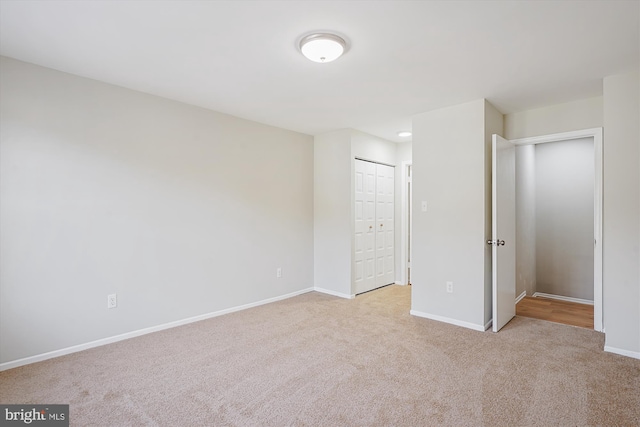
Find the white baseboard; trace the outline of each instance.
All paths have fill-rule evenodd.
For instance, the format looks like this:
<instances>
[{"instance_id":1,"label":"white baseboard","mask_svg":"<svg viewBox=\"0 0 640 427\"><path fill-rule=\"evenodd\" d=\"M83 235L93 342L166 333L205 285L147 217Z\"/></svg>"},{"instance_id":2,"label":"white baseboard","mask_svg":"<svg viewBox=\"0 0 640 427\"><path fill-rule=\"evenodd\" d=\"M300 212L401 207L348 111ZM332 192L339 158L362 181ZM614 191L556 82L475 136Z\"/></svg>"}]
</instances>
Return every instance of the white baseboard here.
<instances>
[{"instance_id":1,"label":"white baseboard","mask_svg":"<svg viewBox=\"0 0 640 427\"><path fill-rule=\"evenodd\" d=\"M493 323L492 319L488 321L484 326L484 331L488 330L492 325L492 321Z\"/></svg>"},{"instance_id":2,"label":"white baseboard","mask_svg":"<svg viewBox=\"0 0 640 427\"><path fill-rule=\"evenodd\" d=\"M627 350L617 348L609 346L604 346L604 351L633 358L638 359L640 359L640 352L638 352Z\"/></svg>"},{"instance_id":3,"label":"white baseboard","mask_svg":"<svg viewBox=\"0 0 640 427\"><path fill-rule=\"evenodd\" d=\"M147 328L142 329L85 343L57 350L12 361L6 362L0 364L0 371L6 370L46 360L113 343L159 331L176 327L243 310L274 302L282 300L313 291L313 286L305 289L279 296L243 305L204 314Z\"/></svg>"},{"instance_id":4,"label":"white baseboard","mask_svg":"<svg viewBox=\"0 0 640 427\"><path fill-rule=\"evenodd\" d=\"M338 292L318 287L314 287L313 290L322 293L347 299L354 299L356 295L351 295Z\"/></svg>"},{"instance_id":5,"label":"white baseboard","mask_svg":"<svg viewBox=\"0 0 640 427\"><path fill-rule=\"evenodd\" d=\"M594 301L590 300L583 299L563 296L551 294L536 292L533 295L533 297L542 297L552 299L560 300L564 301L580 303L583 304L594 305Z\"/></svg>"},{"instance_id":6,"label":"white baseboard","mask_svg":"<svg viewBox=\"0 0 640 427\"><path fill-rule=\"evenodd\" d=\"M516 298L515 302L516 304L519 303L526 295L526 291L524 291L517 297Z\"/></svg>"},{"instance_id":7,"label":"white baseboard","mask_svg":"<svg viewBox=\"0 0 640 427\"><path fill-rule=\"evenodd\" d=\"M442 316L426 313L414 310L410 310L410 314L416 316L438 321L455 325L482 332L486 330L484 325L479 325Z\"/></svg>"},{"instance_id":8,"label":"white baseboard","mask_svg":"<svg viewBox=\"0 0 640 427\"><path fill-rule=\"evenodd\" d=\"M636 352L617 348L608 346L604 346L604 351L636 359L640 359L640 352Z\"/></svg>"}]
</instances>

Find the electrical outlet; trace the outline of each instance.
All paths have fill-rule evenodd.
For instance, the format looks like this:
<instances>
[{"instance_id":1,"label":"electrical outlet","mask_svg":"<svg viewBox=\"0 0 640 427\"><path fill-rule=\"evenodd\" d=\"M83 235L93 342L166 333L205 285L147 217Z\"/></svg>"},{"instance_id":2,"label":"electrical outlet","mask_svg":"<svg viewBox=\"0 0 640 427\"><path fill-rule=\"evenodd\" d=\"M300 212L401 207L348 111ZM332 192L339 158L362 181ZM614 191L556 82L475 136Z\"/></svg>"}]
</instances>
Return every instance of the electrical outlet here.
<instances>
[{"instance_id":1,"label":"electrical outlet","mask_svg":"<svg viewBox=\"0 0 640 427\"><path fill-rule=\"evenodd\" d=\"M446 281L446 292L449 293L453 293L453 283L452 281L448 281L447 283Z\"/></svg>"},{"instance_id":2,"label":"electrical outlet","mask_svg":"<svg viewBox=\"0 0 640 427\"><path fill-rule=\"evenodd\" d=\"M281 278L282 276L282 268L278 267L276 271L276 276L277 278Z\"/></svg>"},{"instance_id":3,"label":"electrical outlet","mask_svg":"<svg viewBox=\"0 0 640 427\"><path fill-rule=\"evenodd\" d=\"M109 309L116 308L117 306L117 294L109 294L108 297L107 308Z\"/></svg>"}]
</instances>

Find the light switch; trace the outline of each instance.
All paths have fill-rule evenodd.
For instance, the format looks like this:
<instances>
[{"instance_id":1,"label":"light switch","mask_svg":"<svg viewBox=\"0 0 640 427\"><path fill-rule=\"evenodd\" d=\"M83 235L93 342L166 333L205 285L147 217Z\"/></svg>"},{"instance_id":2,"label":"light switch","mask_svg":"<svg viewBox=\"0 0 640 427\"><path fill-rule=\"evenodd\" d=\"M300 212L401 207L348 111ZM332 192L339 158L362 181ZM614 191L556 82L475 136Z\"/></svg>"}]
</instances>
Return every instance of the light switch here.
<instances>
[{"instance_id":1,"label":"light switch","mask_svg":"<svg viewBox=\"0 0 640 427\"><path fill-rule=\"evenodd\" d=\"M426 212L427 210L427 201L422 201L421 208L422 208L422 212Z\"/></svg>"}]
</instances>

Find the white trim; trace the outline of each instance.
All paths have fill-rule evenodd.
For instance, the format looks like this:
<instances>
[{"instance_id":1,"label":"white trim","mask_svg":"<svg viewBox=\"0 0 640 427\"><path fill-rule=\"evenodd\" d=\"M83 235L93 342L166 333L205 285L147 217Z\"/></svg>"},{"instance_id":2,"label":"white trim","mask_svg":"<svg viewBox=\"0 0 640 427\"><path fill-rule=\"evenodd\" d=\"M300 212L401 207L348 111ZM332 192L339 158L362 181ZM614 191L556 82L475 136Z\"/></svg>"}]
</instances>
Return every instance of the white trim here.
<instances>
[{"instance_id":1,"label":"white trim","mask_svg":"<svg viewBox=\"0 0 640 427\"><path fill-rule=\"evenodd\" d=\"M396 281L392 284L403 286L407 284L400 282L402 281Z\"/></svg>"},{"instance_id":2,"label":"white trim","mask_svg":"<svg viewBox=\"0 0 640 427\"><path fill-rule=\"evenodd\" d=\"M526 290L520 294L520 295L516 297L515 303L518 304L526 295Z\"/></svg>"},{"instance_id":3,"label":"white trim","mask_svg":"<svg viewBox=\"0 0 640 427\"><path fill-rule=\"evenodd\" d=\"M400 244L400 282L403 284L408 284L407 272L408 256L407 252L408 244L408 226L407 222L408 212L408 198L407 185L408 181L407 176L407 168L412 165L412 162L404 161L401 164L401 211L400 218L401 222L400 231L401 235Z\"/></svg>"},{"instance_id":4,"label":"white trim","mask_svg":"<svg viewBox=\"0 0 640 427\"><path fill-rule=\"evenodd\" d=\"M311 290L322 293L342 298L349 299L354 299L356 295L352 294L351 295L329 290L324 288L316 287L315 287Z\"/></svg>"},{"instance_id":5,"label":"white trim","mask_svg":"<svg viewBox=\"0 0 640 427\"><path fill-rule=\"evenodd\" d=\"M594 141L594 259L594 330L604 333L603 292L603 254L602 243L603 239L602 235L603 207L603 128L600 127L533 137L521 138L509 141L516 145L529 145L542 143L564 141L568 140L593 137Z\"/></svg>"},{"instance_id":6,"label":"white trim","mask_svg":"<svg viewBox=\"0 0 640 427\"><path fill-rule=\"evenodd\" d=\"M466 328L482 332L486 330L485 326L459 320L437 315L422 312L414 310L410 310L410 314L419 317L421 317L446 323Z\"/></svg>"},{"instance_id":7,"label":"white trim","mask_svg":"<svg viewBox=\"0 0 640 427\"><path fill-rule=\"evenodd\" d=\"M6 370L50 359L105 345L148 334L200 321L219 316L251 308L270 303L286 299L313 291L315 289L310 287L305 289L279 296L243 305L204 314L184 319L125 333L69 347L19 359L13 361L5 362L0 364L0 371Z\"/></svg>"},{"instance_id":8,"label":"white trim","mask_svg":"<svg viewBox=\"0 0 640 427\"><path fill-rule=\"evenodd\" d=\"M539 297L559 300L579 303L581 304L594 305L594 301L583 299L563 296L557 295L538 292L533 293L533 297Z\"/></svg>"},{"instance_id":9,"label":"white trim","mask_svg":"<svg viewBox=\"0 0 640 427\"><path fill-rule=\"evenodd\" d=\"M581 130L558 133L533 137L528 137L509 140L512 143L516 145L532 145L540 143L554 142L591 137L598 135L602 136L602 127L598 128L593 128Z\"/></svg>"},{"instance_id":10,"label":"white trim","mask_svg":"<svg viewBox=\"0 0 640 427\"><path fill-rule=\"evenodd\" d=\"M594 129L594 165L595 169L594 178L594 275L594 330L604 332L603 293L603 234L602 230L603 226L603 128Z\"/></svg>"},{"instance_id":11,"label":"white trim","mask_svg":"<svg viewBox=\"0 0 640 427\"><path fill-rule=\"evenodd\" d=\"M485 324L484 329L484 331L486 331L490 328L491 328L493 321L493 319L491 319Z\"/></svg>"},{"instance_id":12,"label":"white trim","mask_svg":"<svg viewBox=\"0 0 640 427\"><path fill-rule=\"evenodd\" d=\"M608 346L604 346L604 351L636 359L640 359L640 352L631 351L617 348Z\"/></svg>"}]
</instances>

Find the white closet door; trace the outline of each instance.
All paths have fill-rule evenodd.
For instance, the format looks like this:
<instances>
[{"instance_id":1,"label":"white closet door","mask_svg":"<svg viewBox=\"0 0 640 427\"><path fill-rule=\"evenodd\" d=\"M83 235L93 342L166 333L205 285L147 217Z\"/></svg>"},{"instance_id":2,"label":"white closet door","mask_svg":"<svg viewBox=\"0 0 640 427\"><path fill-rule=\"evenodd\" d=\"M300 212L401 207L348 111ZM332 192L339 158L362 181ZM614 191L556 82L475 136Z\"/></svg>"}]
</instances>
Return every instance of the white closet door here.
<instances>
[{"instance_id":1,"label":"white closet door","mask_svg":"<svg viewBox=\"0 0 640 427\"><path fill-rule=\"evenodd\" d=\"M376 288L375 259L376 248L375 243L375 205L376 167L374 163L356 160L355 165L355 235L354 244L355 248L354 261L355 272L354 276L355 284L355 294L364 292Z\"/></svg>"},{"instance_id":2,"label":"white closet door","mask_svg":"<svg viewBox=\"0 0 640 427\"><path fill-rule=\"evenodd\" d=\"M378 165L378 169L383 168L385 177L384 182L384 189L383 193L384 205L383 223L384 235L384 285L394 283L395 279L395 232L394 228L395 220L394 195L394 180L395 168L383 165Z\"/></svg>"},{"instance_id":3,"label":"white closet door","mask_svg":"<svg viewBox=\"0 0 640 427\"><path fill-rule=\"evenodd\" d=\"M354 271L355 293L362 293L395 282L394 243L394 167L359 160L355 160L355 208Z\"/></svg>"},{"instance_id":4,"label":"white closet door","mask_svg":"<svg viewBox=\"0 0 640 427\"><path fill-rule=\"evenodd\" d=\"M394 168L386 165L376 164L376 226L377 230L376 235L376 287L383 286L394 282Z\"/></svg>"}]
</instances>

